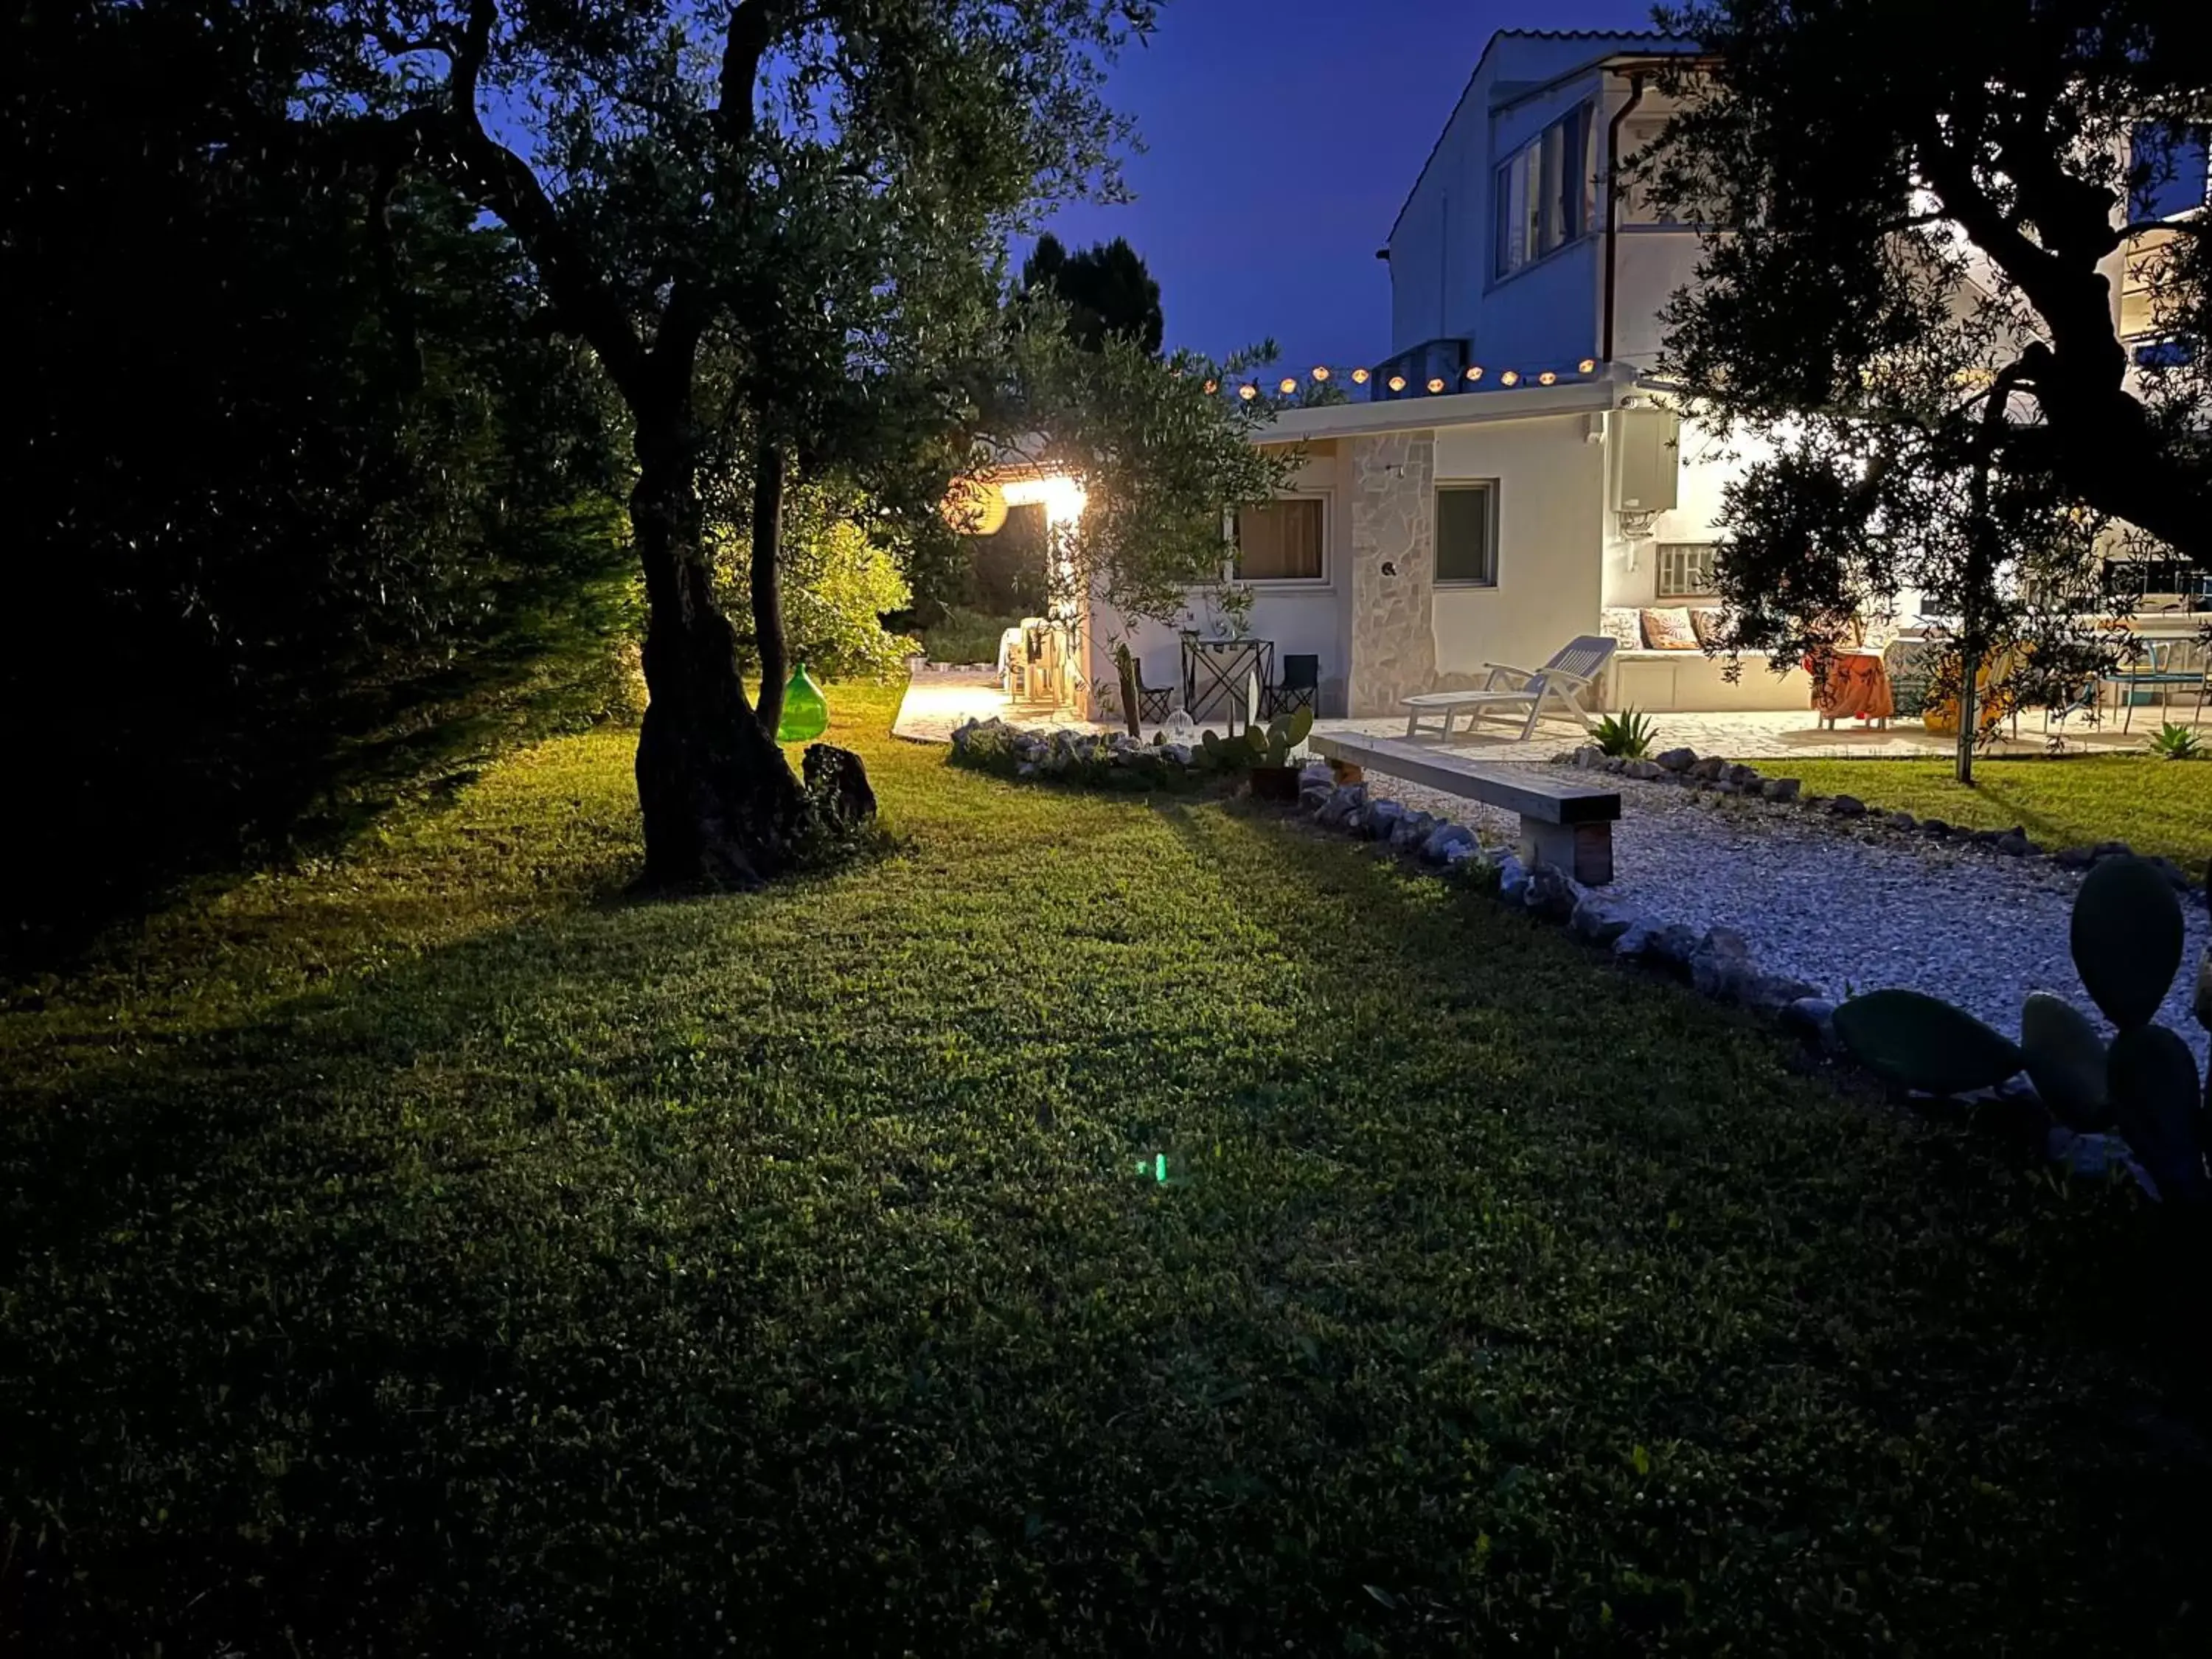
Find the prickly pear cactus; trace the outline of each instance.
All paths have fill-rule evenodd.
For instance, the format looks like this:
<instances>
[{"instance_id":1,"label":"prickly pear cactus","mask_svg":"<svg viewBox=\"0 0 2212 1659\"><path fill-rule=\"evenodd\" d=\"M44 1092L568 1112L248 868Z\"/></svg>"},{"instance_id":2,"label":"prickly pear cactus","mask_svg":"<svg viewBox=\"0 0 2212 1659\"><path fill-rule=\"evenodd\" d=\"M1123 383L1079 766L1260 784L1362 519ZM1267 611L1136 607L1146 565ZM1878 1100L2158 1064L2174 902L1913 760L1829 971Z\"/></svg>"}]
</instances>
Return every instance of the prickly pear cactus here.
<instances>
[{"instance_id":1,"label":"prickly pear cactus","mask_svg":"<svg viewBox=\"0 0 2212 1659\"><path fill-rule=\"evenodd\" d=\"M1942 1000L1906 988L1879 990L1846 1001L1834 1013L1835 1032L1854 1058L1886 1080L1903 1087L1940 1096L1995 1086L2016 1074L2024 1064L2021 1049L1990 1027Z\"/></svg>"},{"instance_id":2,"label":"prickly pear cactus","mask_svg":"<svg viewBox=\"0 0 2212 1659\"><path fill-rule=\"evenodd\" d=\"M2185 945L2184 921L2179 900L2164 876L2144 860L2122 856L2100 863L2083 881L2074 906L2070 933L2071 952L2086 990L2112 1024L2123 1031L2149 1024L2155 1018L2181 964Z\"/></svg>"},{"instance_id":3,"label":"prickly pear cactus","mask_svg":"<svg viewBox=\"0 0 2212 1659\"><path fill-rule=\"evenodd\" d=\"M2088 1017L2060 998L2039 992L2029 994L2022 1008L2021 1046L2027 1072L2042 1100L2062 1122L2080 1132L2100 1130L2111 1123L2106 1042Z\"/></svg>"}]
</instances>

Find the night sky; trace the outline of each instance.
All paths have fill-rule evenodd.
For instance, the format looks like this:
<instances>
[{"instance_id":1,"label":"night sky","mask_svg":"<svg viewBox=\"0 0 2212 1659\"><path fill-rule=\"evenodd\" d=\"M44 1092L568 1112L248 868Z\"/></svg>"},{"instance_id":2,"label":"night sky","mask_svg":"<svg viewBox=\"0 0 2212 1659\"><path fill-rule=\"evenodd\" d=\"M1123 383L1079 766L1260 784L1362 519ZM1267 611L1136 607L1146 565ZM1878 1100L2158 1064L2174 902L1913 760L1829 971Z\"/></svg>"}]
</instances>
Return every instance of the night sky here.
<instances>
[{"instance_id":1,"label":"night sky","mask_svg":"<svg viewBox=\"0 0 2212 1659\"><path fill-rule=\"evenodd\" d=\"M1389 319L1388 265L1374 258L1492 33L1503 28L1649 28L1650 0L1504 0L1498 3L1449 3L1448 0L1170 0L1150 46L1126 56L1113 75L1109 95L1137 119L1147 151L1132 161L1127 175L1139 199L1127 206L1064 209L1051 227L1070 246L1126 235L1162 285L1167 343L1219 355L1272 336L1288 368L1370 362L1388 354Z\"/></svg>"}]
</instances>

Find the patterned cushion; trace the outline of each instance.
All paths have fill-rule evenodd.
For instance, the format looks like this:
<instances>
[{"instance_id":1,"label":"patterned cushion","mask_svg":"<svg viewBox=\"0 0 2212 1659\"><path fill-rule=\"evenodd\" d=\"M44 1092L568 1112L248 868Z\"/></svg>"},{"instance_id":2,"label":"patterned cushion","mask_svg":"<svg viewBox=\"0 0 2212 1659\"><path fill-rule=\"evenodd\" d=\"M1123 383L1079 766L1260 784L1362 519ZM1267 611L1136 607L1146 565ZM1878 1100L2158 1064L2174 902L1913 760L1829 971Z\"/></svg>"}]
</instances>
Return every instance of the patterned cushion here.
<instances>
[{"instance_id":1,"label":"patterned cushion","mask_svg":"<svg viewBox=\"0 0 2212 1659\"><path fill-rule=\"evenodd\" d=\"M1718 606L1692 609L1689 614L1694 636L1701 648L1723 645L1723 612Z\"/></svg>"},{"instance_id":2,"label":"patterned cushion","mask_svg":"<svg viewBox=\"0 0 2212 1659\"><path fill-rule=\"evenodd\" d=\"M1693 651L1700 647L1686 607L1657 609L1647 608L1641 611L1641 627L1644 645L1646 649Z\"/></svg>"},{"instance_id":3,"label":"patterned cushion","mask_svg":"<svg viewBox=\"0 0 2212 1659\"><path fill-rule=\"evenodd\" d=\"M1641 648L1643 639L1639 614L1635 608L1608 606L1602 609L1601 617L1601 634L1613 641L1619 650L1633 650Z\"/></svg>"}]
</instances>

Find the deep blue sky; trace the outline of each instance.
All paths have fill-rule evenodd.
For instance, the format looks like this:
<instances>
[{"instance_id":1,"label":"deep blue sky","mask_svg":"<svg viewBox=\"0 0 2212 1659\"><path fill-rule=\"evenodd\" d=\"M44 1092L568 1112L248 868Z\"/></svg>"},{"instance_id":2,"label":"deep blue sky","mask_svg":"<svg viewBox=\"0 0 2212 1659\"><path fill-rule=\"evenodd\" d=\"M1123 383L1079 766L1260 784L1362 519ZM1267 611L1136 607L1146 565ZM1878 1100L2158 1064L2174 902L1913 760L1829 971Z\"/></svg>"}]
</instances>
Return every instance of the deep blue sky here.
<instances>
[{"instance_id":1,"label":"deep blue sky","mask_svg":"<svg viewBox=\"0 0 2212 1659\"><path fill-rule=\"evenodd\" d=\"M1139 199L1119 208L1081 204L1062 210L1051 227L1071 246L1126 235L1162 285L1167 343L1220 355L1272 336L1283 348L1285 368L1364 363L1388 354L1389 267L1374 258L1491 34L1502 28L1648 28L1650 0L1170 0L1151 45L1126 57L1113 74L1109 94L1136 118L1148 150L1131 161L1127 175Z\"/></svg>"}]
</instances>

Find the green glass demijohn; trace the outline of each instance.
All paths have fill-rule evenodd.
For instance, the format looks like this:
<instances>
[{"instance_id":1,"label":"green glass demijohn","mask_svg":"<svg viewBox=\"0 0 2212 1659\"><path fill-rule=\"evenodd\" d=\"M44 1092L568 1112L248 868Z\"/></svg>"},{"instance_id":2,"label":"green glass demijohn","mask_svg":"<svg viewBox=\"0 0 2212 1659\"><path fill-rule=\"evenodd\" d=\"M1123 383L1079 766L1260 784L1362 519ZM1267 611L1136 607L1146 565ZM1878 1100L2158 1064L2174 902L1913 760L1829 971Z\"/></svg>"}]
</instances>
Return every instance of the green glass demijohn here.
<instances>
[{"instance_id":1,"label":"green glass demijohn","mask_svg":"<svg viewBox=\"0 0 2212 1659\"><path fill-rule=\"evenodd\" d=\"M785 688L777 737L780 744L807 742L821 736L828 726L829 709L822 690L808 673L803 661L798 664Z\"/></svg>"}]
</instances>

